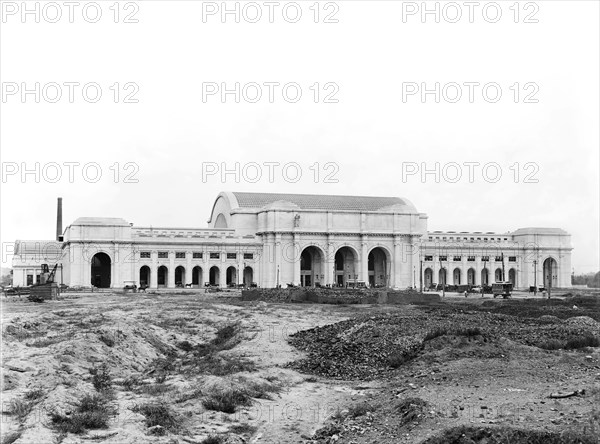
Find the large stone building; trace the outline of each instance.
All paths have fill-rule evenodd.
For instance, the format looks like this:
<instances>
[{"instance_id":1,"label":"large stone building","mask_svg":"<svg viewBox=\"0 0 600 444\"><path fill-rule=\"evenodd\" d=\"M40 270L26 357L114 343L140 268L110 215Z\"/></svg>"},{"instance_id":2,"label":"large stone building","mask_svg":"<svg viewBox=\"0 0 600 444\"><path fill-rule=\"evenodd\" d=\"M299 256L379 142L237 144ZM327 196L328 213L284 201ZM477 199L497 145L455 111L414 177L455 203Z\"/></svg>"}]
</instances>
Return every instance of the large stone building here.
<instances>
[{"instance_id":1,"label":"large stone building","mask_svg":"<svg viewBox=\"0 0 600 444\"><path fill-rule=\"evenodd\" d=\"M221 192L214 203L207 228L139 227L118 218L83 217L76 220L54 241L17 241L13 261L13 285L29 285L38 279L40 263L59 264L56 281L71 286L121 288L126 285L146 285L152 288L187 286L256 284L261 287L274 287L290 283L303 286L326 285L342 286L364 281L367 285L400 288L428 286L434 283L479 285L503 280L512 282L518 289L533 286L570 287L571 259L570 235L561 229L526 228L503 234L475 232L428 232L426 215L404 198L229 192Z\"/></svg>"}]
</instances>

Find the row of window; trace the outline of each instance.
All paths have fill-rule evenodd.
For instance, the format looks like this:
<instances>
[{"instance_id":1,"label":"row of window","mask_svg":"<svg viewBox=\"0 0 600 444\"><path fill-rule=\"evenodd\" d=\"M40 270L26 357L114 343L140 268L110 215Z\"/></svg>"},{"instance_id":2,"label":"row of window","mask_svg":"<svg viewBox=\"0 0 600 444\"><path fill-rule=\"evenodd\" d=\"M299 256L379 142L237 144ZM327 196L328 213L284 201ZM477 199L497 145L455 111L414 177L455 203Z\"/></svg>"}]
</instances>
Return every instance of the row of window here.
<instances>
[{"instance_id":1,"label":"row of window","mask_svg":"<svg viewBox=\"0 0 600 444\"><path fill-rule=\"evenodd\" d=\"M220 259L222 253L216 252L209 252L209 259ZM140 258L151 258L151 251L140 251ZM175 259L186 259L186 253L184 252L175 252ZM192 252L192 259L203 259L203 253L201 252ZM168 251L158 251L158 259L162 258L164 259L168 258ZM237 259L237 253L229 253L229 252L225 254L227 259ZM243 253L243 259L253 259L253 253Z\"/></svg>"},{"instance_id":2,"label":"row of window","mask_svg":"<svg viewBox=\"0 0 600 444\"><path fill-rule=\"evenodd\" d=\"M441 240L445 241L447 240L454 241L452 240L461 241L471 241L469 242L479 241L483 240L485 242L492 241L490 242L499 241L508 241L508 238L492 238L482 237L484 238L479 237L475 238L475 237L452 237L429 236L428 240L430 241L437 240Z\"/></svg>"},{"instance_id":3,"label":"row of window","mask_svg":"<svg viewBox=\"0 0 600 444\"><path fill-rule=\"evenodd\" d=\"M424 257L424 261L433 261L433 255L428 255ZM453 256L453 261L456 262L462 261L462 256ZM491 257L482 255L481 260L485 262L489 262ZM468 256L466 261L472 262L476 260L475 256ZM439 261L448 261L448 256L439 256ZM508 259L509 262L516 262L516 256L509 256ZM497 262L502 262L502 256L496 256L494 260Z\"/></svg>"}]
</instances>

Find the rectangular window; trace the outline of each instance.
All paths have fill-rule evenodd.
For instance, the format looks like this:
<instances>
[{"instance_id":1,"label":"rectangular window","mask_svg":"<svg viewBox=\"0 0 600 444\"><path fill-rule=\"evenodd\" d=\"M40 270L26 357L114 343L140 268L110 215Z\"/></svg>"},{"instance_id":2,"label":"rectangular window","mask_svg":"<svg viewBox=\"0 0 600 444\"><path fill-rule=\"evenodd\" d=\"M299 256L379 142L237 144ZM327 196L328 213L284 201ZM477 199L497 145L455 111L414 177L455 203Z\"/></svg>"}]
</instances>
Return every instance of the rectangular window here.
<instances>
[{"instance_id":1,"label":"rectangular window","mask_svg":"<svg viewBox=\"0 0 600 444\"><path fill-rule=\"evenodd\" d=\"M496 262L502 262L502 256L496 256L495 259Z\"/></svg>"},{"instance_id":2,"label":"rectangular window","mask_svg":"<svg viewBox=\"0 0 600 444\"><path fill-rule=\"evenodd\" d=\"M430 256L425 256L424 259L426 261L433 261L433 256L428 255Z\"/></svg>"},{"instance_id":3,"label":"rectangular window","mask_svg":"<svg viewBox=\"0 0 600 444\"><path fill-rule=\"evenodd\" d=\"M514 256L510 256L508 259L509 262L516 262L516 257Z\"/></svg>"},{"instance_id":4,"label":"rectangular window","mask_svg":"<svg viewBox=\"0 0 600 444\"><path fill-rule=\"evenodd\" d=\"M220 253L216 252L211 252L209 257L211 258L209 259L219 259L220 257Z\"/></svg>"},{"instance_id":5,"label":"rectangular window","mask_svg":"<svg viewBox=\"0 0 600 444\"><path fill-rule=\"evenodd\" d=\"M175 255L176 259L185 259L186 257L186 253L184 252L176 252Z\"/></svg>"},{"instance_id":6,"label":"rectangular window","mask_svg":"<svg viewBox=\"0 0 600 444\"><path fill-rule=\"evenodd\" d=\"M243 258L246 259L253 259L253 253L244 253L244 254Z\"/></svg>"},{"instance_id":7,"label":"rectangular window","mask_svg":"<svg viewBox=\"0 0 600 444\"><path fill-rule=\"evenodd\" d=\"M168 258L168 252L162 251L160 252L158 252L158 258Z\"/></svg>"},{"instance_id":8,"label":"rectangular window","mask_svg":"<svg viewBox=\"0 0 600 444\"><path fill-rule=\"evenodd\" d=\"M453 259L453 261L457 262L462 260L461 256L454 256Z\"/></svg>"},{"instance_id":9,"label":"rectangular window","mask_svg":"<svg viewBox=\"0 0 600 444\"><path fill-rule=\"evenodd\" d=\"M144 251L140 252L140 258L151 258L151 252L147 251Z\"/></svg>"},{"instance_id":10,"label":"rectangular window","mask_svg":"<svg viewBox=\"0 0 600 444\"><path fill-rule=\"evenodd\" d=\"M237 258L237 254L235 253L227 253L227 259L235 259Z\"/></svg>"},{"instance_id":11,"label":"rectangular window","mask_svg":"<svg viewBox=\"0 0 600 444\"><path fill-rule=\"evenodd\" d=\"M439 259L441 261L447 261L447 256L440 256Z\"/></svg>"},{"instance_id":12,"label":"rectangular window","mask_svg":"<svg viewBox=\"0 0 600 444\"><path fill-rule=\"evenodd\" d=\"M468 256L468 259L466 259L470 262L476 261L475 260L475 256Z\"/></svg>"},{"instance_id":13,"label":"rectangular window","mask_svg":"<svg viewBox=\"0 0 600 444\"><path fill-rule=\"evenodd\" d=\"M489 260L489 256L482 256L481 260L485 262L488 262Z\"/></svg>"},{"instance_id":14,"label":"rectangular window","mask_svg":"<svg viewBox=\"0 0 600 444\"><path fill-rule=\"evenodd\" d=\"M27 276L27 283L26 285L28 286L33 285L33 275L29 274Z\"/></svg>"},{"instance_id":15,"label":"rectangular window","mask_svg":"<svg viewBox=\"0 0 600 444\"><path fill-rule=\"evenodd\" d=\"M203 257L203 253L201 252L193 252L193 258L196 259L202 259Z\"/></svg>"}]
</instances>

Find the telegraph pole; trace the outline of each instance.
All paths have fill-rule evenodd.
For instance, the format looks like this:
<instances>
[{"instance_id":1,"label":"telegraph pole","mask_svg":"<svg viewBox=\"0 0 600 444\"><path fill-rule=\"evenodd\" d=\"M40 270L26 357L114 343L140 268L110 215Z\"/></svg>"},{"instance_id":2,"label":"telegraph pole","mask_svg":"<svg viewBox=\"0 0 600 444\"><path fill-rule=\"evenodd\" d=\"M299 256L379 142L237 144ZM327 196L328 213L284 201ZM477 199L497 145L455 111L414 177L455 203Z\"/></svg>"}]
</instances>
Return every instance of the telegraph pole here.
<instances>
[{"instance_id":1,"label":"telegraph pole","mask_svg":"<svg viewBox=\"0 0 600 444\"><path fill-rule=\"evenodd\" d=\"M444 270L443 277L444 275L444 281L442 284L442 297L445 297L445 288L447 279L447 275L444 269L443 268L441 257L440 258L440 269L443 270Z\"/></svg>"},{"instance_id":2,"label":"telegraph pole","mask_svg":"<svg viewBox=\"0 0 600 444\"><path fill-rule=\"evenodd\" d=\"M537 296L537 261L535 258L533 262L534 268L534 296Z\"/></svg>"},{"instance_id":3,"label":"telegraph pole","mask_svg":"<svg viewBox=\"0 0 600 444\"><path fill-rule=\"evenodd\" d=\"M502 265L502 282L506 282L505 277L505 272L504 255L502 251L501 255Z\"/></svg>"},{"instance_id":4,"label":"telegraph pole","mask_svg":"<svg viewBox=\"0 0 600 444\"><path fill-rule=\"evenodd\" d=\"M421 258L420 261L420 292L423 293L423 262Z\"/></svg>"}]
</instances>

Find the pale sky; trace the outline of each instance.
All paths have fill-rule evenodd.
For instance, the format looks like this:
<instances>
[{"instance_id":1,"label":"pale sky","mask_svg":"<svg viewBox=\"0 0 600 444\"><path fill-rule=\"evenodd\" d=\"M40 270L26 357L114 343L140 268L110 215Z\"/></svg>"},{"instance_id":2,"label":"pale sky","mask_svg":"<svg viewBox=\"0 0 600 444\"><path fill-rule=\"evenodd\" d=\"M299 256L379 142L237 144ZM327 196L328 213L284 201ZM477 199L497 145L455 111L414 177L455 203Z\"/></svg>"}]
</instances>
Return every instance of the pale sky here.
<instances>
[{"instance_id":1,"label":"pale sky","mask_svg":"<svg viewBox=\"0 0 600 444\"><path fill-rule=\"evenodd\" d=\"M72 12L62 3L26 2L33 11L38 3L40 24L33 13L23 16L20 2L2 2L0 42L2 95L0 139L2 156L1 213L2 266L10 265L9 249L16 239L54 239L57 196L63 197L64 226L83 216L120 217L142 226L205 227L215 196L222 190L391 196L406 197L429 216L428 230L507 232L523 227L560 227L572 234L573 266L577 273L599 271L599 53L599 4L595 1L560 1L498 2L502 16L494 23L496 6L480 1L471 18L464 3L426 2L432 10L439 4L440 24L433 15L406 15L422 2L364 1L306 2L274 2L271 24L268 3L226 2L232 10L239 4L240 24L233 15L203 15L221 7L221 2L177 1L120 2L116 18L114 1L98 2L101 17L94 24L96 6L79 1ZM204 168L240 165L240 177L214 175L202 178ZM436 104L434 94L403 96L413 85L433 89L437 81L444 94ZM233 94L202 96L212 86L232 88L240 82L240 104ZM303 95L295 104L285 100L281 86L296 83ZM441 174L402 176L403 168L435 169L438 162ZM81 87L89 83L86 99L93 100L95 82L103 93L97 103L87 103ZM271 184L267 162L279 162ZM23 87L32 91L40 83L39 103L34 93L21 95ZM252 81L261 86L262 98L252 104L256 91ZM462 89L462 98L452 104L456 91L453 81ZM495 104L490 102L498 86L503 94ZM467 84L477 83L471 104ZM269 83L275 81L273 101L269 101ZM35 171L37 161L40 171L22 176L23 167ZM96 163L103 175L93 183ZM256 163L262 167L262 177L256 181ZM139 103L123 103L129 93ZM456 165L461 167L462 177L455 181ZM484 98L482 90L485 84L493 86ZM138 183L125 183L128 172ZM469 180L469 163L473 163L473 181ZM462 19L450 24L459 9ZM323 103L329 94L338 103ZM69 181L69 164L74 170L73 182ZM302 176L291 182L299 166ZM262 19L250 24L259 10ZM73 91L73 104L69 99L69 83ZM303 15L293 24L298 9Z\"/></svg>"}]
</instances>

